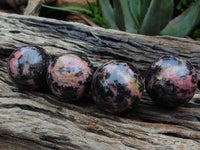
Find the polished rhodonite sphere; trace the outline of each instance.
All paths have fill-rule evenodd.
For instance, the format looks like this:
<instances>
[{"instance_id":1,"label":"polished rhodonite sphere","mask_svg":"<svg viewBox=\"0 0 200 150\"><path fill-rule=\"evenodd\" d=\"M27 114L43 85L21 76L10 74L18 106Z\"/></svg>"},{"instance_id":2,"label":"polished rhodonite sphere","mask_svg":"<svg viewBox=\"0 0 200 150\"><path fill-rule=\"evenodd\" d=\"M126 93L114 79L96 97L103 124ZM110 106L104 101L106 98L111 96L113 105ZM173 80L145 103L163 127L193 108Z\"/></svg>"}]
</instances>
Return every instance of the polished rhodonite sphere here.
<instances>
[{"instance_id":1,"label":"polished rhodonite sphere","mask_svg":"<svg viewBox=\"0 0 200 150\"><path fill-rule=\"evenodd\" d=\"M68 102L72 102L77 100L81 98L87 93L90 86L90 82L92 77L92 69L90 64L88 60L82 57L80 58L79 56L72 54L65 54L55 58L55 60L49 65L48 69L47 78L47 82L53 94L61 98L60 100L63 101Z\"/></svg>"},{"instance_id":2,"label":"polished rhodonite sphere","mask_svg":"<svg viewBox=\"0 0 200 150\"><path fill-rule=\"evenodd\" d=\"M145 80L145 84L146 90L149 95L153 101L157 104L161 106L168 107L176 107L186 103L193 97L197 88L197 75L195 69L191 64L191 63L178 57L170 56L163 56L153 63L148 69L146 73Z\"/></svg>"},{"instance_id":3,"label":"polished rhodonite sphere","mask_svg":"<svg viewBox=\"0 0 200 150\"><path fill-rule=\"evenodd\" d=\"M44 86L46 82L46 78L47 68L49 64L50 60L50 57L45 50L39 47L35 46L24 46L13 52L10 56L8 60L8 72L10 77L16 84L19 88L23 89L32 90L43 87Z\"/></svg>"},{"instance_id":4,"label":"polished rhodonite sphere","mask_svg":"<svg viewBox=\"0 0 200 150\"><path fill-rule=\"evenodd\" d=\"M144 87L143 79L140 77L139 73L135 67L129 63L117 61L111 61L104 64L97 69L94 74L93 77L91 89L92 89L93 98L97 105L102 109L108 112L113 113L120 113L130 109L138 103L142 96L143 91Z\"/></svg>"}]
</instances>

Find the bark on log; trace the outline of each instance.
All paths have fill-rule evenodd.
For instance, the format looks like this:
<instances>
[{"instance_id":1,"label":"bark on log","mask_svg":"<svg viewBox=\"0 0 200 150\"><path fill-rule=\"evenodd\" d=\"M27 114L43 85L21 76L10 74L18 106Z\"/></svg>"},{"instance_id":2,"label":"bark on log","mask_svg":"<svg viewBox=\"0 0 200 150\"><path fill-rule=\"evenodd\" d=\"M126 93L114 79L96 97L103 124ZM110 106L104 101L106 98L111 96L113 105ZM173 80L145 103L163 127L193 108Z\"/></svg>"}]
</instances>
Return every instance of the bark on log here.
<instances>
[{"instance_id":1,"label":"bark on log","mask_svg":"<svg viewBox=\"0 0 200 150\"><path fill-rule=\"evenodd\" d=\"M119 115L112 115L99 110L93 102L90 96L83 99L75 104L63 103L59 102L57 98L48 92L26 91L22 91L16 88L7 75L6 62L2 60L0 62L0 150L10 150L17 149L23 150L28 149L40 149L44 150L55 149L119 149L125 150L126 149L165 149L169 150L174 149L191 149L198 150L200 146L200 97L197 93L190 103L175 110L165 110L154 106L148 96L144 95L138 107L125 114ZM86 55L95 67L111 59L127 60L133 64L143 72L156 58L166 54L172 54L177 55L189 60L196 68L199 75L200 71L199 65L200 59L200 42L193 41L182 38L178 38L162 36L153 37L131 34L113 30L107 30L95 27L90 27L85 25L44 18L0 13L0 52L1 58L5 58L14 50L18 47L28 44L41 46L54 56L64 53L71 52Z\"/></svg>"}]
</instances>

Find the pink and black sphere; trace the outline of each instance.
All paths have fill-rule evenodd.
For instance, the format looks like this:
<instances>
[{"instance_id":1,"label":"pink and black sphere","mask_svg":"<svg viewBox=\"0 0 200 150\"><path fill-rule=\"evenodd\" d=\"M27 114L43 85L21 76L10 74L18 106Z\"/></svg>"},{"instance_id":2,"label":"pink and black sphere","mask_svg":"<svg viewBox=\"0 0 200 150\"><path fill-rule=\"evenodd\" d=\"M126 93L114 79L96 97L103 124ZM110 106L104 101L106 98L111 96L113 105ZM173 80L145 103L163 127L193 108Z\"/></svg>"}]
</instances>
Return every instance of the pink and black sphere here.
<instances>
[{"instance_id":1,"label":"pink and black sphere","mask_svg":"<svg viewBox=\"0 0 200 150\"><path fill-rule=\"evenodd\" d=\"M68 102L73 102L81 98L86 95L89 89L92 76L92 67L88 60L85 58L77 56L79 55L69 54L65 54L55 58L55 60L49 65L48 69L47 78L47 82L52 93L60 98L61 101Z\"/></svg>"},{"instance_id":2,"label":"pink and black sphere","mask_svg":"<svg viewBox=\"0 0 200 150\"><path fill-rule=\"evenodd\" d=\"M13 52L10 56L8 60L8 72L11 79L15 82L18 87L22 89L33 90L40 88L46 85L46 78L47 68L49 64L50 60L50 57L45 50L39 47L35 46L24 46Z\"/></svg>"},{"instance_id":3,"label":"pink and black sphere","mask_svg":"<svg viewBox=\"0 0 200 150\"><path fill-rule=\"evenodd\" d=\"M197 88L197 74L194 67L193 67L191 63L178 57L170 56L163 56L153 63L146 72L145 83L146 90L149 95L151 98L156 104L161 106L174 108L186 103L193 97Z\"/></svg>"},{"instance_id":4,"label":"pink and black sphere","mask_svg":"<svg viewBox=\"0 0 200 150\"><path fill-rule=\"evenodd\" d=\"M130 109L137 105L141 99L144 87L143 79L140 77L139 73L135 67L129 63L117 61L111 61L104 64L97 69L94 74L93 77L91 88L94 100L99 107L105 111L112 113L120 113Z\"/></svg>"}]
</instances>

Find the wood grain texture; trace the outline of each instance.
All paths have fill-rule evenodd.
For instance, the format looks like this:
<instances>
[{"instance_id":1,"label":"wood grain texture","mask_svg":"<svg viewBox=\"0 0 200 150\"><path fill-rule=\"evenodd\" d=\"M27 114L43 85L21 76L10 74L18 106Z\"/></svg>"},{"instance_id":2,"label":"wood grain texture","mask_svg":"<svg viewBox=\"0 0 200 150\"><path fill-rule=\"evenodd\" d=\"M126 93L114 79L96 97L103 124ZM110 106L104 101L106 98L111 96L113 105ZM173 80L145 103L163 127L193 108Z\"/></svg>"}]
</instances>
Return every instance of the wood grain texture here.
<instances>
[{"instance_id":1,"label":"wood grain texture","mask_svg":"<svg viewBox=\"0 0 200 150\"><path fill-rule=\"evenodd\" d=\"M97 107L92 100L90 95L75 104L63 103L59 102L57 98L50 93L45 91L41 92L33 91L22 91L16 88L12 81L8 78L5 60L0 62L0 149L4 150L23 149L39 149L46 150L57 149L61 150L70 149L105 149L118 150L151 149L160 150L165 149L183 150L185 149L196 150L200 149L200 97L197 93L190 103L175 110L164 110L159 108L154 105L145 93L138 107L122 115L112 115L104 112ZM129 61L138 68L143 73L150 64L157 58L166 54L172 54L180 56L191 61L199 73L200 42L193 41L181 38L165 37L153 37L131 34L113 30L107 30L100 28L87 26L82 24L66 22L50 19L27 16L23 16L0 13L0 54L2 58L6 57L17 48L27 44L36 45L43 47L54 57L63 53L78 53L87 56L94 66L96 67L109 60L113 59L117 59Z\"/></svg>"}]
</instances>

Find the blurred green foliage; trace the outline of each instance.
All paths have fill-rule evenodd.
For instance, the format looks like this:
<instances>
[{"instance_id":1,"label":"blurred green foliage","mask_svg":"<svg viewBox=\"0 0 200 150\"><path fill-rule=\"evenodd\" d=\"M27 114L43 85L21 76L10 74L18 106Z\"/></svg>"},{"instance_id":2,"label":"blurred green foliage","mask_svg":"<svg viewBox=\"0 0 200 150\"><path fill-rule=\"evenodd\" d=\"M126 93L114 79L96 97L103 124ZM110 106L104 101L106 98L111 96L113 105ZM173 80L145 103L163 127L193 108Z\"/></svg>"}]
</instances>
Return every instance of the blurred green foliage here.
<instances>
[{"instance_id":1,"label":"blurred green foliage","mask_svg":"<svg viewBox=\"0 0 200 150\"><path fill-rule=\"evenodd\" d=\"M90 20L98 25L102 27L107 28L107 27L102 16L101 10L99 6L96 2L95 2L91 3L91 4L86 6L86 9L92 12L92 15L90 16L86 16L89 17Z\"/></svg>"},{"instance_id":2,"label":"blurred green foliage","mask_svg":"<svg viewBox=\"0 0 200 150\"><path fill-rule=\"evenodd\" d=\"M200 26L196 26L200 23L200 0L98 0L90 4L84 8L78 7L69 6L61 7L55 7L51 6L43 5L43 7L56 11L64 11L84 15L88 18L93 22L102 27L106 28L110 28L124 31L132 33L136 33L148 35L167 35L180 37L184 37L188 35L197 40L200 39Z\"/></svg>"},{"instance_id":3,"label":"blurred green foliage","mask_svg":"<svg viewBox=\"0 0 200 150\"><path fill-rule=\"evenodd\" d=\"M175 6L176 10L174 11L177 11L179 14L186 10L190 5L196 1L197 0L176 0L175 3L176 8Z\"/></svg>"},{"instance_id":4,"label":"blurred green foliage","mask_svg":"<svg viewBox=\"0 0 200 150\"><path fill-rule=\"evenodd\" d=\"M184 37L190 33L194 27L198 25L200 21L200 0L182 0L178 1L170 0L99 0L104 20L108 27L111 28L120 30L132 33L136 33L148 35L167 35L180 37ZM173 12L177 12L178 10L181 14L173 18ZM176 4L176 10L174 8ZM185 11L185 7L187 8Z\"/></svg>"},{"instance_id":5,"label":"blurred green foliage","mask_svg":"<svg viewBox=\"0 0 200 150\"><path fill-rule=\"evenodd\" d=\"M191 34L191 37L195 39L195 40L199 40L200 42L200 28L196 28Z\"/></svg>"},{"instance_id":6,"label":"blurred green foliage","mask_svg":"<svg viewBox=\"0 0 200 150\"><path fill-rule=\"evenodd\" d=\"M101 10L99 6L96 2L95 2L91 3L92 4L86 6L86 8L79 7L73 6L69 6L57 7L46 5L43 4L42 6L43 8L47 8L54 11L63 11L71 13L84 15L88 18L93 22L100 26L105 28L107 27L102 16Z\"/></svg>"}]
</instances>

